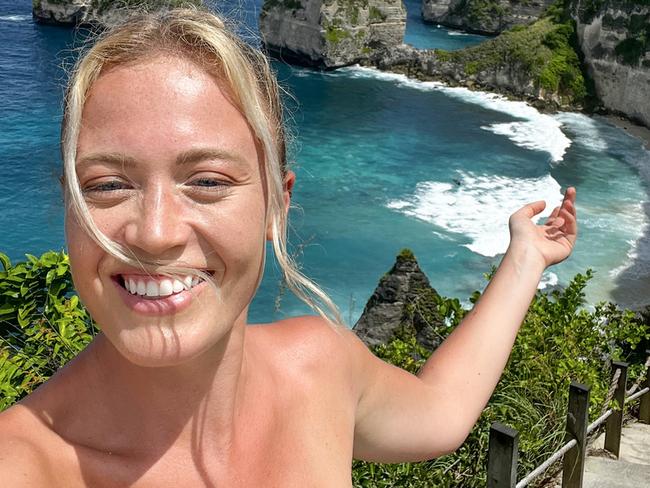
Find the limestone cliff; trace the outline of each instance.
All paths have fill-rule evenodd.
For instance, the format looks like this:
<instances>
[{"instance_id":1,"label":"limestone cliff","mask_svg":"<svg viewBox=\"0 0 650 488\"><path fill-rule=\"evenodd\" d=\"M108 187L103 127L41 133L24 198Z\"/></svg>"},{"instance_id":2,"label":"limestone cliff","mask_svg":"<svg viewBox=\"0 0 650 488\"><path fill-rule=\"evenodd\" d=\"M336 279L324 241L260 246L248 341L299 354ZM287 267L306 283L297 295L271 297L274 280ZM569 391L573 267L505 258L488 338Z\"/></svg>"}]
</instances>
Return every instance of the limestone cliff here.
<instances>
[{"instance_id":1,"label":"limestone cliff","mask_svg":"<svg viewBox=\"0 0 650 488\"><path fill-rule=\"evenodd\" d=\"M122 21L136 9L144 9L148 10L160 8L171 8L186 5L202 5L202 0L33 0L32 14L35 21L42 24L69 26L85 24L93 24L107 26Z\"/></svg>"},{"instance_id":2,"label":"limestone cliff","mask_svg":"<svg viewBox=\"0 0 650 488\"><path fill-rule=\"evenodd\" d=\"M585 95L585 86L578 57L568 43L573 31L569 26L555 24L548 18L544 18L529 26L513 29L476 46L456 51L418 50L407 45L377 54L371 61L380 69L403 73L409 76L423 80L440 80L453 86L458 85L501 93L531 102L541 108L579 108Z\"/></svg>"},{"instance_id":3,"label":"limestone cliff","mask_svg":"<svg viewBox=\"0 0 650 488\"><path fill-rule=\"evenodd\" d=\"M491 35L497 34L513 26L529 24L537 20L555 0L422 0L422 16L425 21L436 23L450 27L476 33Z\"/></svg>"},{"instance_id":4,"label":"limestone cliff","mask_svg":"<svg viewBox=\"0 0 650 488\"><path fill-rule=\"evenodd\" d=\"M367 304L360 318L353 328L357 335L369 346L386 344L403 333L414 334L418 342L427 349L433 350L439 345L441 334L435 331L440 327L444 327L437 310L438 293L431 287L426 276L421 270L411 251L403 250L398 256L392 269L382 278Z\"/></svg>"},{"instance_id":5,"label":"limestone cliff","mask_svg":"<svg viewBox=\"0 0 650 488\"><path fill-rule=\"evenodd\" d=\"M603 106L608 110L620 113L645 125L650 127L650 4L646 1L604 0L593 0L589 2L575 2L573 15L577 23L578 37L588 71L594 82L596 94Z\"/></svg>"},{"instance_id":6,"label":"limestone cliff","mask_svg":"<svg viewBox=\"0 0 650 488\"><path fill-rule=\"evenodd\" d=\"M303 65L332 68L353 64L367 58L376 49L399 45L403 40L406 23L406 10L401 0L265 0L260 17L260 31L266 48L272 53L288 61Z\"/></svg>"}]
</instances>

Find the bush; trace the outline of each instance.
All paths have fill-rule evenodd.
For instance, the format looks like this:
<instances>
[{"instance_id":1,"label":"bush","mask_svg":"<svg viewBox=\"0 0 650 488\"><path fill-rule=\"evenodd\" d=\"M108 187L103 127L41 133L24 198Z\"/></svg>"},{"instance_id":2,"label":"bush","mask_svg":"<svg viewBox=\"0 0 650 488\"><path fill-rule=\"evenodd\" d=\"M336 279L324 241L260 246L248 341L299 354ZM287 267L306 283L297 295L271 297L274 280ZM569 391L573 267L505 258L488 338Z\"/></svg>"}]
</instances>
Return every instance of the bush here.
<instances>
[{"instance_id":1,"label":"bush","mask_svg":"<svg viewBox=\"0 0 650 488\"><path fill-rule=\"evenodd\" d=\"M27 261L12 265L7 256L0 252L0 259L3 269L0 273L0 411L32 391L77 354L89 343L95 331L95 326L76 296L70 274L68 257L62 252L47 252L39 258L27 254Z\"/></svg>"}]
</instances>

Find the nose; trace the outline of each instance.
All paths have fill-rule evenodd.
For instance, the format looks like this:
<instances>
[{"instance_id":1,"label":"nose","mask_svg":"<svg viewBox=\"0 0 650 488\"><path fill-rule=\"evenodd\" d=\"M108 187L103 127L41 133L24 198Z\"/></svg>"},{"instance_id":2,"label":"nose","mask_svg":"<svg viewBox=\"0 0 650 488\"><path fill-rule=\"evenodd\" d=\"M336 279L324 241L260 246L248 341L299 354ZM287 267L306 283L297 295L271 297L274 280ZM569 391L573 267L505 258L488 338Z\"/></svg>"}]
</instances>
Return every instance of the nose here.
<instances>
[{"instance_id":1,"label":"nose","mask_svg":"<svg viewBox=\"0 0 650 488\"><path fill-rule=\"evenodd\" d=\"M180 251L187 243L191 227L185 222L182 207L172 185L158 184L153 184L142 191L138 207L128 222L124 231L125 242L132 250L142 252L148 257L161 259L174 258L175 251Z\"/></svg>"}]
</instances>

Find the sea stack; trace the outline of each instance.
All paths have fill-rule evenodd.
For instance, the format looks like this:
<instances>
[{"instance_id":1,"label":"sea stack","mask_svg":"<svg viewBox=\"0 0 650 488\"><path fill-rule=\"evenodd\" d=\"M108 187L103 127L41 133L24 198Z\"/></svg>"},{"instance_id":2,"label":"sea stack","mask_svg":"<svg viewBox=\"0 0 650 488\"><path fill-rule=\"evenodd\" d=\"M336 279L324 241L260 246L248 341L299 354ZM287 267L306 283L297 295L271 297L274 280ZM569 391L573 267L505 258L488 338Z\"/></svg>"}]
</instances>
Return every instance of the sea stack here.
<instances>
[{"instance_id":1,"label":"sea stack","mask_svg":"<svg viewBox=\"0 0 650 488\"><path fill-rule=\"evenodd\" d=\"M150 11L160 9L167 9L181 6L194 5L199 6L203 4L202 0L142 0L138 2L134 2L103 0L32 0L32 13L35 23L64 26L93 25L107 27L123 21L135 12L142 10Z\"/></svg>"},{"instance_id":2,"label":"sea stack","mask_svg":"<svg viewBox=\"0 0 650 488\"><path fill-rule=\"evenodd\" d=\"M369 58L372 53L379 49L387 49L402 44L406 25L406 10L401 0L265 0L260 17L260 30L265 46L270 53L284 60L295 64L330 69L357 63Z\"/></svg>"},{"instance_id":3,"label":"sea stack","mask_svg":"<svg viewBox=\"0 0 650 488\"><path fill-rule=\"evenodd\" d=\"M555 0L532 0L528 1L512 0L423 0L421 9L423 20L453 28L486 35L496 35L513 26L530 24L538 19Z\"/></svg>"},{"instance_id":4,"label":"sea stack","mask_svg":"<svg viewBox=\"0 0 650 488\"><path fill-rule=\"evenodd\" d=\"M419 344L432 351L439 346L441 334L435 331L444 326L443 320L438 312L438 293L432 288L426 275L422 272L414 255L410 250L406 249L400 252L392 269L382 277L377 287L367 303L360 318L353 328L358 337L369 347L388 343L402 334L415 335Z\"/></svg>"}]
</instances>

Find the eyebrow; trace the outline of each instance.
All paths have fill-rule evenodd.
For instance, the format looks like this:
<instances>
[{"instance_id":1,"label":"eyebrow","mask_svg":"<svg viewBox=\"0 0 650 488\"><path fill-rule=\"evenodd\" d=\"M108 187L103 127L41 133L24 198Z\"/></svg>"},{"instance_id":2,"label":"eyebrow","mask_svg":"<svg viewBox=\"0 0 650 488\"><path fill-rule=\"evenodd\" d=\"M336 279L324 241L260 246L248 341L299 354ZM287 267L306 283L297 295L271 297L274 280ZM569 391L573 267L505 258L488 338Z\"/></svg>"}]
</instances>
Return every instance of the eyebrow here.
<instances>
[{"instance_id":1,"label":"eyebrow","mask_svg":"<svg viewBox=\"0 0 650 488\"><path fill-rule=\"evenodd\" d=\"M176 158L175 164L180 166L193 164L207 160L216 160L232 162L238 165L245 165L245 159L241 156L223 149L211 148L194 148L180 153ZM92 153L76 161L78 167L94 163L109 163L107 164L123 167L135 167L138 163L137 159L120 153Z\"/></svg>"}]
</instances>

